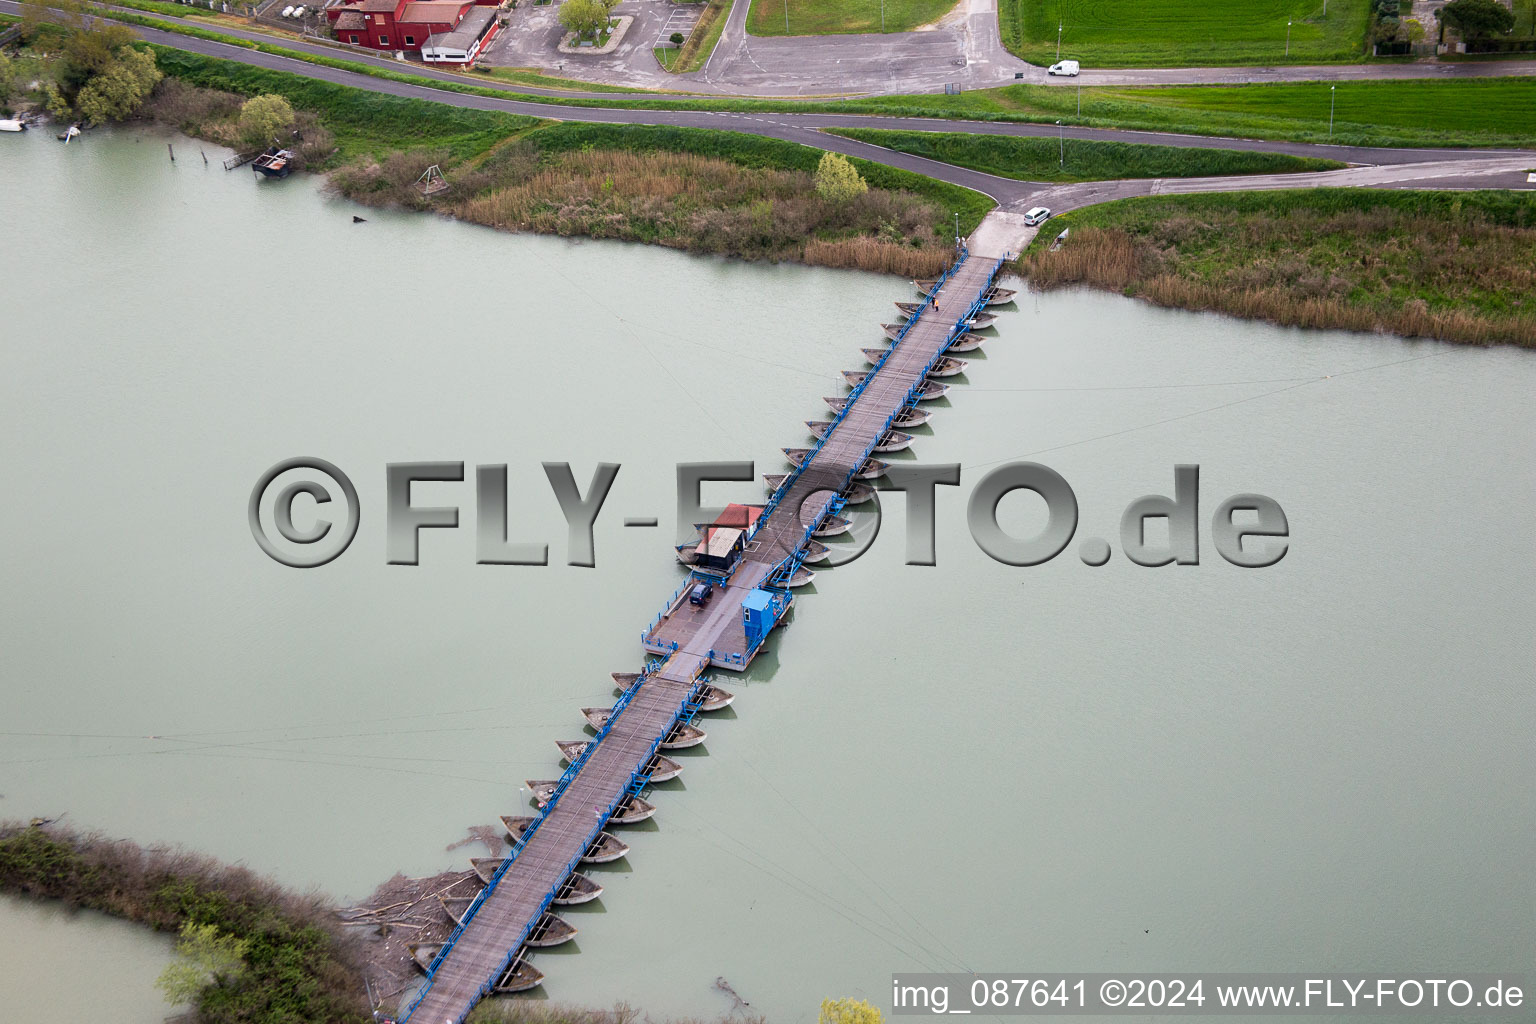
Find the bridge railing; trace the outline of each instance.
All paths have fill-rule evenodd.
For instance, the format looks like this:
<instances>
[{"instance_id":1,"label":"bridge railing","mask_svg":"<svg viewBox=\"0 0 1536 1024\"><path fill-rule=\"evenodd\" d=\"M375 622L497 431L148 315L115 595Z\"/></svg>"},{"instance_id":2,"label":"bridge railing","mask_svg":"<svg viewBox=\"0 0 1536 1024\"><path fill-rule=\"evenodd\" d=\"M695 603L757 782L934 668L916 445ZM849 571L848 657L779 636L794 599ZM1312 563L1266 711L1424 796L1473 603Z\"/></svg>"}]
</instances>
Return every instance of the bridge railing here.
<instances>
[{"instance_id":1,"label":"bridge railing","mask_svg":"<svg viewBox=\"0 0 1536 1024\"><path fill-rule=\"evenodd\" d=\"M921 316L920 312L907 320L893 343L862 381L850 391L843 408L832 421L835 428L852 409L868 383L891 356L899 343ZM834 430L829 429L802 462L781 484L759 518L756 529L761 529L768 519L769 514L833 435ZM894 413L887 419L885 429L872 439L836 488L838 497L862 468L884 437L895 417ZM822 518L818 516L806 529L799 542L792 547L792 552L775 567L774 572L778 572L791 562L804 560L800 554ZM918 389L925 383L927 374L948 349L947 343L926 365L898 410L911 404ZM929 295L933 295L969 259L969 251L962 247L955 261L942 275ZM958 320L963 321L971 317L986 293L985 289ZM1003 261L999 260L988 274L988 288ZM957 332L952 327L948 335L951 341Z\"/></svg>"},{"instance_id":2,"label":"bridge railing","mask_svg":"<svg viewBox=\"0 0 1536 1024\"><path fill-rule=\"evenodd\" d=\"M468 1002L453 1020L454 1024L460 1024L480 999L491 993L497 980L510 968L520 953L531 929L549 909L568 876L577 869L583 856L603 831L608 819L623 801L631 796L638 796L649 776L645 769L657 752L661 743L673 730L682 719L699 689L695 685L679 703L668 724L652 742L618 796L611 801L604 815L598 817L596 823L577 853L566 865L560 879L545 895L536 911L525 925L516 942L488 981L482 985L478 996ZM599 734L599 739L608 733L623 708L616 702L614 712ZM631 697L638 691L641 679L624 696ZM509 864L505 862L493 878L498 879ZM594 742L587 750L597 749ZM418 998L412 1012L420 1002ZM628 701L621 697L626 707ZM402 1022L409 1019L409 1012ZM548 806L553 807L553 798Z\"/></svg>"},{"instance_id":3,"label":"bridge railing","mask_svg":"<svg viewBox=\"0 0 1536 1024\"><path fill-rule=\"evenodd\" d=\"M852 388L844 401L843 408L835 413L828 430L813 444L808 455L781 483L765 505L754 531L760 528L800 476L805 466L809 464L834 433L836 426L842 422L852 408L868 382L890 357L900 343L920 318L920 314L910 317L898 332L891 344L861 382ZM930 298L955 273L968 256L967 250L961 249L956 260L944 270L929 293Z\"/></svg>"},{"instance_id":4,"label":"bridge railing","mask_svg":"<svg viewBox=\"0 0 1536 1024\"><path fill-rule=\"evenodd\" d=\"M578 756L569 763L540 812L513 842L507 856L502 860L486 885L476 896L462 916L459 923L426 969L427 979L402 1017L402 1023L410 1018L432 987L436 973L468 926L540 826L554 809L559 799L596 750L602 739L611 731L621 712L631 701L649 675L649 671L641 673L616 701L606 722ZM558 889L558 884L528 925L529 929L539 919ZM520 948L527 933L526 928L514 949ZM498 976L511 963L510 958L498 972ZM595 835L581 849L584 854Z\"/></svg>"}]
</instances>

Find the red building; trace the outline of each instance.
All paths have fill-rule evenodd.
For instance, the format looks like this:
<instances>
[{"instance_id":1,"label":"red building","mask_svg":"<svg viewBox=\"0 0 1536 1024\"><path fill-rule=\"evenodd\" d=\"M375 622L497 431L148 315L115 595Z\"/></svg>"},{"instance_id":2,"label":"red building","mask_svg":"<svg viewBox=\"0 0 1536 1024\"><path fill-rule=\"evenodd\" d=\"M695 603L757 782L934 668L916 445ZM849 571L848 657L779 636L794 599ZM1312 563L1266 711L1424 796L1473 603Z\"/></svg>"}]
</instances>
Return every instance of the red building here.
<instances>
[{"instance_id":1,"label":"red building","mask_svg":"<svg viewBox=\"0 0 1536 1024\"><path fill-rule=\"evenodd\" d=\"M500 28L494 6L471 0L343 0L326 8L325 12L332 25L333 36L340 42L382 50L421 53L425 61L471 64Z\"/></svg>"}]
</instances>

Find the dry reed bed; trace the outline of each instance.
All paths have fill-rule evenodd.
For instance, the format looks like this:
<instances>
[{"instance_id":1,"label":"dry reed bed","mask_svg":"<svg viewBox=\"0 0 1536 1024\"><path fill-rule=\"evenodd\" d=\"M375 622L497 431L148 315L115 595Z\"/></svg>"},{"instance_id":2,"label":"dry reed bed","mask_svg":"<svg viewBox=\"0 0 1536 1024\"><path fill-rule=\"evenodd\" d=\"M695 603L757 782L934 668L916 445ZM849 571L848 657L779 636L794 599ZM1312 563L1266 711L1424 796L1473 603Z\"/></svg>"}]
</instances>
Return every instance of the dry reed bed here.
<instances>
[{"instance_id":1,"label":"dry reed bed","mask_svg":"<svg viewBox=\"0 0 1536 1024\"><path fill-rule=\"evenodd\" d=\"M477 163L448 171L454 189L434 207L463 220L505 230L647 242L697 252L756 259L785 260L909 275L929 274L942 267L949 250L932 226L944 219L930 202L910 194L876 189L841 205L822 200L815 192L811 175L803 171L745 167L723 159L688 153L599 150L541 153L528 142L513 140ZM394 154L380 162L341 169L332 176L333 187L346 197L376 205L429 208L412 185L421 172L442 155L429 151Z\"/></svg>"},{"instance_id":2,"label":"dry reed bed","mask_svg":"<svg viewBox=\"0 0 1536 1024\"><path fill-rule=\"evenodd\" d=\"M1067 245L1055 253L1033 248L1019 260L1019 271L1041 288L1085 283L1139 297L1163 306L1214 311L1291 326L1377 331L1470 344L1511 343L1536 347L1536 229L1493 224L1474 212L1454 222L1385 208L1266 216L1238 212L1169 217L1133 228L1076 226Z\"/></svg>"}]
</instances>

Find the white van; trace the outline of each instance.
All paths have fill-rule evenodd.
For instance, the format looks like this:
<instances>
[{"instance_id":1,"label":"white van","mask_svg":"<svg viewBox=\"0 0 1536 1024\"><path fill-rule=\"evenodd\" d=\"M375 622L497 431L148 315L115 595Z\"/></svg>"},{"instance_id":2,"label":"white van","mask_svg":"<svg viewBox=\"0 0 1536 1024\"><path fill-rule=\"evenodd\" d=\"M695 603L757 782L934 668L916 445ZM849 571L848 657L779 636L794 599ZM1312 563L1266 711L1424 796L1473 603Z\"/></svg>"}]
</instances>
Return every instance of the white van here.
<instances>
[{"instance_id":1,"label":"white van","mask_svg":"<svg viewBox=\"0 0 1536 1024\"><path fill-rule=\"evenodd\" d=\"M1052 65L1048 69L1048 74L1053 76L1058 75L1072 77L1079 75L1080 69L1080 65L1078 61L1074 60L1064 60Z\"/></svg>"}]
</instances>

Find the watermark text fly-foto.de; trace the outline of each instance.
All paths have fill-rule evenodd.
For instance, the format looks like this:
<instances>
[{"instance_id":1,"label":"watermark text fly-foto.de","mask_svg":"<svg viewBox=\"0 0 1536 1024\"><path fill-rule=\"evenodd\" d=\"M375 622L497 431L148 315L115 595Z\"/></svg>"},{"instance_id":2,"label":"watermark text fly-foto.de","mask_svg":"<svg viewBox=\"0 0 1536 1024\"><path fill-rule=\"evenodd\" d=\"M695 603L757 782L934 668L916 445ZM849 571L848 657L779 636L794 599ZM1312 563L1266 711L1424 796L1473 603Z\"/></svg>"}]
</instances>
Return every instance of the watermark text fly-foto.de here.
<instances>
[{"instance_id":1,"label":"watermark text fly-foto.de","mask_svg":"<svg viewBox=\"0 0 1536 1024\"><path fill-rule=\"evenodd\" d=\"M320 458L300 457L278 462L260 475L247 500L247 518L257 546L276 562L311 569L331 562L352 545L362 517L358 488L342 469ZM1036 462L1014 462L993 468L977 479L967 499L966 523L972 540L988 557L1012 566L1038 566L1062 554L1076 535L1079 520L1077 496L1063 476ZM935 565L936 487L961 485L961 466L905 463L889 466L873 501L843 509L853 526L844 542L830 547L832 564L850 563L871 549L879 532L881 502L899 494L905 503L905 561L910 565ZM1129 502L1120 518L1119 547L1129 561L1141 566L1199 565L1202 524L1199 465L1174 466L1172 495L1148 494ZM457 461L391 462L384 467L385 560L390 565L419 565L421 530L460 528L461 505L416 505L412 492L414 483L466 483L466 465ZM1276 565L1290 549L1290 523L1280 503L1262 494L1240 492L1217 503L1208 520L1210 542L1224 561L1246 569ZM518 538L508 515L508 467L504 464L477 465L462 505L473 507L477 564L507 566L549 565L548 539ZM599 463L584 489L567 463L545 462L542 473L567 525L567 565L595 566L594 527L621 467L616 463ZM719 513L701 506L701 485L707 481L751 481L755 471L751 461L678 464L676 521L682 538ZM1046 522L1032 537L1009 534L999 522L998 507L1004 497L1018 491L1031 492L1045 503ZM1082 539L1077 554L1086 565L1101 566L1110 560L1114 546L1102 537ZM809 523L825 506L826 492L805 498L806 510L781 508L775 514L796 514ZM625 527L657 527L657 516L625 517ZM1148 531L1159 520L1167 529Z\"/></svg>"}]
</instances>

